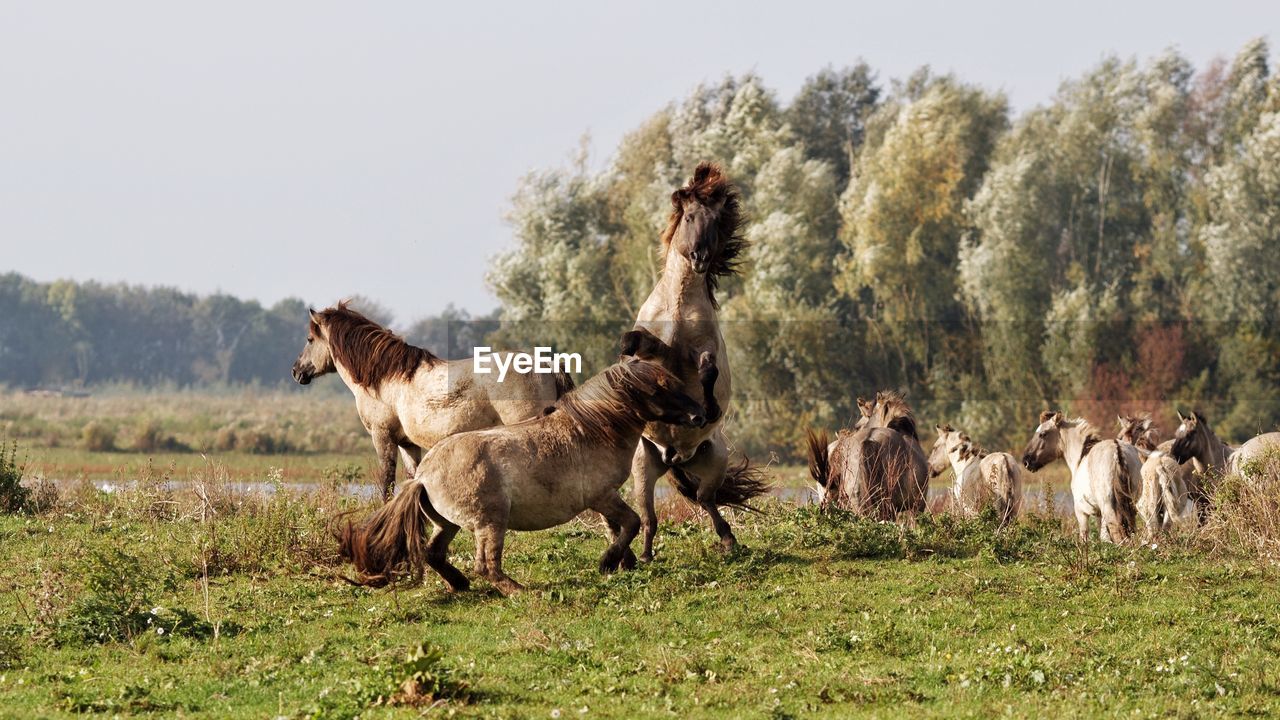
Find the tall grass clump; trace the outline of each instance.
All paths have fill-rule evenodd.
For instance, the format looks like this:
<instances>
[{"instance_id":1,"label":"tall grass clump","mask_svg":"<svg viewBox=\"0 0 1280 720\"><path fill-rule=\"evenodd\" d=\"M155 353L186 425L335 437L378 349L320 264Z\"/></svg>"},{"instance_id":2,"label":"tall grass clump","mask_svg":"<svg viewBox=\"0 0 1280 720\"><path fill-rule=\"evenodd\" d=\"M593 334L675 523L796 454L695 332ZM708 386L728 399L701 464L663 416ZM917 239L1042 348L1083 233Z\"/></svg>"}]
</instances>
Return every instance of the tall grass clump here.
<instances>
[{"instance_id":1,"label":"tall grass clump","mask_svg":"<svg viewBox=\"0 0 1280 720\"><path fill-rule=\"evenodd\" d=\"M1262 456L1244 464L1238 473L1227 474L1217 481L1213 499L1213 510L1202 535L1217 549L1230 552L1254 554L1274 560L1280 559L1280 448L1269 448Z\"/></svg>"},{"instance_id":2,"label":"tall grass clump","mask_svg":"<svg viewBox=\"0 0 1280 720\"><path fill-rule=\"evenodd\" d=\"M28 507L30 499L30 491L21 484L24 468L17 462L17 441L12 441L7 444L0 440L0 514L15 514L22 511Z\"/></svg>"}]
</instances>

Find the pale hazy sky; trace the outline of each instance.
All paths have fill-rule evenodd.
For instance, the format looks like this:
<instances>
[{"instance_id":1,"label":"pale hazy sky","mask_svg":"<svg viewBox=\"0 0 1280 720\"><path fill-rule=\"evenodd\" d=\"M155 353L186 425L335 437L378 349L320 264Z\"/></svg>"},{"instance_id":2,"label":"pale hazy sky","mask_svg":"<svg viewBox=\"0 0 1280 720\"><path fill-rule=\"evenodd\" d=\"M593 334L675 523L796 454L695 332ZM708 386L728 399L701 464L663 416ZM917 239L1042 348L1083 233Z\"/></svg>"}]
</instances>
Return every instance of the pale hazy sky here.
<instances>
[{"instance_id":1,"label":"pale hazy sky","mask_svg":"<svg viewBox=\"0 0 1280 720\"><path fill-rule=\"evenodd\" d=\"M168 285L204 293L220 290L270 303L292 294L321 305L358 292L390 306L402 323L440 310L449 302L483 313L496 303L482 282L488 259L511 242L503 216L520 175L565 162L585 131L591 133L594 165L603 165L622 134L699 83L754 69L785 102L817 69L867 60L885 83L924 64L1007 93L1016 109L1046 101L1063 78L1075 76L1108 54L1144 58L1174 45L1200 66L1216 55L1230 56L1251 37L1280 38L1280 2L800 2L522 2L518 3L338 2L77 2L0 0L0 272L15 270L42 281L64 277Z\"/></svg>"}]
</instances>

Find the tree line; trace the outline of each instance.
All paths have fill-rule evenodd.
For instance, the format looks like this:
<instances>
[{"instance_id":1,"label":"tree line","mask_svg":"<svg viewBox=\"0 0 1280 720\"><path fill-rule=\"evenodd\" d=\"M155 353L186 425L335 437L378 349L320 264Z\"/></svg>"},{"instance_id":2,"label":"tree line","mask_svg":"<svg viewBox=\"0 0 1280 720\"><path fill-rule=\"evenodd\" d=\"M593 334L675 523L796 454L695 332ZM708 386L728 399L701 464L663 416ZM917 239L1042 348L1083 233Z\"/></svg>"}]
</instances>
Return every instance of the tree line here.
<instances>
[{"instance_id":1,"label":"tree line","mask_svg":"<svg viewBox=\"0 0 1280 720\"><path fill-rule=\"evenodd\" d=\"M1110 429L1119 410L1153 410L1169 428L1174 404L1203 409L1227 436L1246 437L1280 422L1280 79L1270 73L1267 42L1255 39L1233 58L1198 69L1175 50L1144 61L1108 59L1062 85L1050 101L1014 116L1002 94L926 69L884 85L866 64L819 71L785 104L752 73L701 87L659 111L623 139L604 171L591 172L583 154L566 166L532 173L520 183L510 214L517 244L493 264L489 277L507 323L531 324L569 348L607 348L652 288L658 271L657 238L669 211L668 195L701 159L720 162L743 192L751 247L746 273L726 286L722 306L735 384L734 438L744 450L796 457L803 428L847 426L857 415L855 398L883 388L902 389L925 421L950 422L993 444L1023 442L1039 411L1049 406L1089 417Z\"/></svg>"},{"instance_id":2,"label":"tree line","mask_svg":"<svg viewBox=\"0 0 1280 720\"><path fill-rule=\"evenodd\" d=\"M796 457L803 428L847 426L857 415L855 399L885 388L903 389L923 420L951 423L992 444L1022 442L1039 410L1051 406L1108 424L1116 411L1151 410L1169 426L1174 405L1201 408L1228 438L1273 428L1280 418L1280 77L1270 72L1268 45L1261 39L1246 44L1233 59L1197 68L1174 50L1143 61L1110 58L1063 84L1050 100L1015 116L1002 94L927 69L883 84L867 64L820 70L786 103L753 74L724 78L660 109L622 139L603 170L591 170L584 150L564 166L533 172L519 182L509 212L514 245L493 261L487 280L502 304L495 315L476 319L455 308L406 328L408 339L449 357L465 357L473 344L540 344L582 354L593 367L608 362L660 271L657 237L667 221L670 194L703 159L720 162L742 191L751 246L744 274L722 285L721 301L736 390L731 435L742 450ZM268 307L230 297L91 283L40 283L13 274L0 276L0 382L10 384L130 382L282 383L301 344L304 303L292 298ZM385 321L385 313L366 301L365 310Z\"/></svg>"}]
</instances>

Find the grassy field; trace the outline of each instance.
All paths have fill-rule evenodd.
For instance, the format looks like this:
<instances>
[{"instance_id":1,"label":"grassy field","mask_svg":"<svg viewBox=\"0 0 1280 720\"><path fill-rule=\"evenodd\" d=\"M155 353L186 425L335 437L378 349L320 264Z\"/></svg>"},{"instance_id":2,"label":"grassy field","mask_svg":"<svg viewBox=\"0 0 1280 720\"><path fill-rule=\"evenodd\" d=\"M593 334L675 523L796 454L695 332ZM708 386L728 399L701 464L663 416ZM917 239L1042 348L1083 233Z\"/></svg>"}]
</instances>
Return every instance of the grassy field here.
<instances>
[{"instance_id":1,"label":"grassy field","mask_svg":"<svg viewBox=\"0 0 1280 720\"><path fill-rule=\"evenodd\" d=\"M342 483L367 481L373 458L346 398L286 394L258 397L109 396L71 399L44 413L15 395L0 403L3 430L19 438L27 492L15 491L13 458L0 453L0 514L0 563L0 717L61 717L81 714L206 717L631 717L1068 716L1272 716L1280 711L1280 459L1273 463L1265 486L1224 485L1215 524L1201 532L1121 547L1076 543L1065 518L1029 497L1030 512L1012 529L933 513L908 526L875 523L777 500L732 519L744 549L722 556L701 513L679 499L665 499L659 557L652 565L606 578L595 571L605 529L590 516L553 531L509 536L506 569L531 590L506 600L480 580L468 594L448 595L434 575L420 585L378 591L349 585L326 527L340 512L369 510L369 501L340 490ZM105 450L82 431L97 412L121 430ZM272 453L217 440L274 427ZM1027 481L1039 498L1065 486L1060 463ZM772 465L769 470L780 487L806 487L804 468ZM464 534L454 543L455 563L469 571L471 542ZM154 446L143 431L157 417L158 435L182 447ZM111 493L77 480L111 481Z\"/></svg>"},{"instance_id":2,"label":"grassy field","mask_svg":"<svg viewBox=\"0 0 1280 720\"><path fill-rule=\"evenodd\" d=\"M479 581L473 591L451 597L433 576L420 586L377 591L347 585L324 526L334 514L364 502L334 494L233 496L219 487L216 474L178 493L155 481L109 495L83 488L40 513L0 516L0 717L58 717L84 713L203 717L413 717L422 713L468 717L738 717L1028 715L1267 716L1280 712L1280 605L1276 565L1253 554L1214 550L1195 537L1117 548L1070 541L1059 517L1029 516L1009 531L940 514L907 529L773 501L762 514L735 518L745 549L723 557L704 522L679 501L668 503L658 561L637 571L606 577L594 571L604 530L586 518L558 530L510 536L506 568L531 591L507 600ZM455 562L469 570L470 538L458 538Z\"/></svg>"}]
</instances>

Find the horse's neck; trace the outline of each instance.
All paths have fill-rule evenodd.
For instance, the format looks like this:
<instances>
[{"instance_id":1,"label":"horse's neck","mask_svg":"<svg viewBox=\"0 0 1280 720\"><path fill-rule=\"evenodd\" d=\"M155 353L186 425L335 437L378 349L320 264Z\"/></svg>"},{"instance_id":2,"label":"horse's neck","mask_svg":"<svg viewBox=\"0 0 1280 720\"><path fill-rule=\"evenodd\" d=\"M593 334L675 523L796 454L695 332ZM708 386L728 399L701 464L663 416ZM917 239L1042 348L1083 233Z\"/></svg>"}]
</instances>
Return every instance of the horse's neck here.
<instances>
[{"instance_id":1,"label":"horse's neck","mask_svg":"<svg viewBox=\"0 0 1280 720\"><path fill-rule=\"evenodd\" d=\"M1203 426L1205 435L1206 455L1202 462L1209 468L1220 472L1226 469L1227 463L1237 448L1231 446L1220 440L1210 428Z\"/></svg>"},{"instance_id":2,"label":"horse's neck","mask_svg":"<svg viewBox=\"0 0 1280 720\"><path fill-rule=\"evenodd\" d=\"M1073 476L1082 463L1084 456L1084 445L1086 437L1086 432L1082 426L1077 426L1061 428L1060 433L1063 449L1063 457Z\"/></svg>"},{"instance_id":3,"label":"horse's neck","mask_svg":"<svg viewBox=\"0 0 1280 720\"><path fill-rule=\"evenodd\" d=\"M355 382L348 370L340 364L336 364L337 373L358 401L375 401L387 405L394 406L398 398L403 391L407 383L401 378L385 379L379 385L377 389L370 388Z\"/></svg>"},{"instance_id":4,"label":"horse's neck","mask_svg":"<svg viewBox=\"0 0 1280 720\"><path fill-rule=\"evenodd\" d=\"M707 287L706 278L693 272L688 262L668 250L661 278L642 309L642 315L649 313L652 317L643 319L665 319L669 320L702 319L715 319L715 311Z\"/></svg>"}]
</instances>

